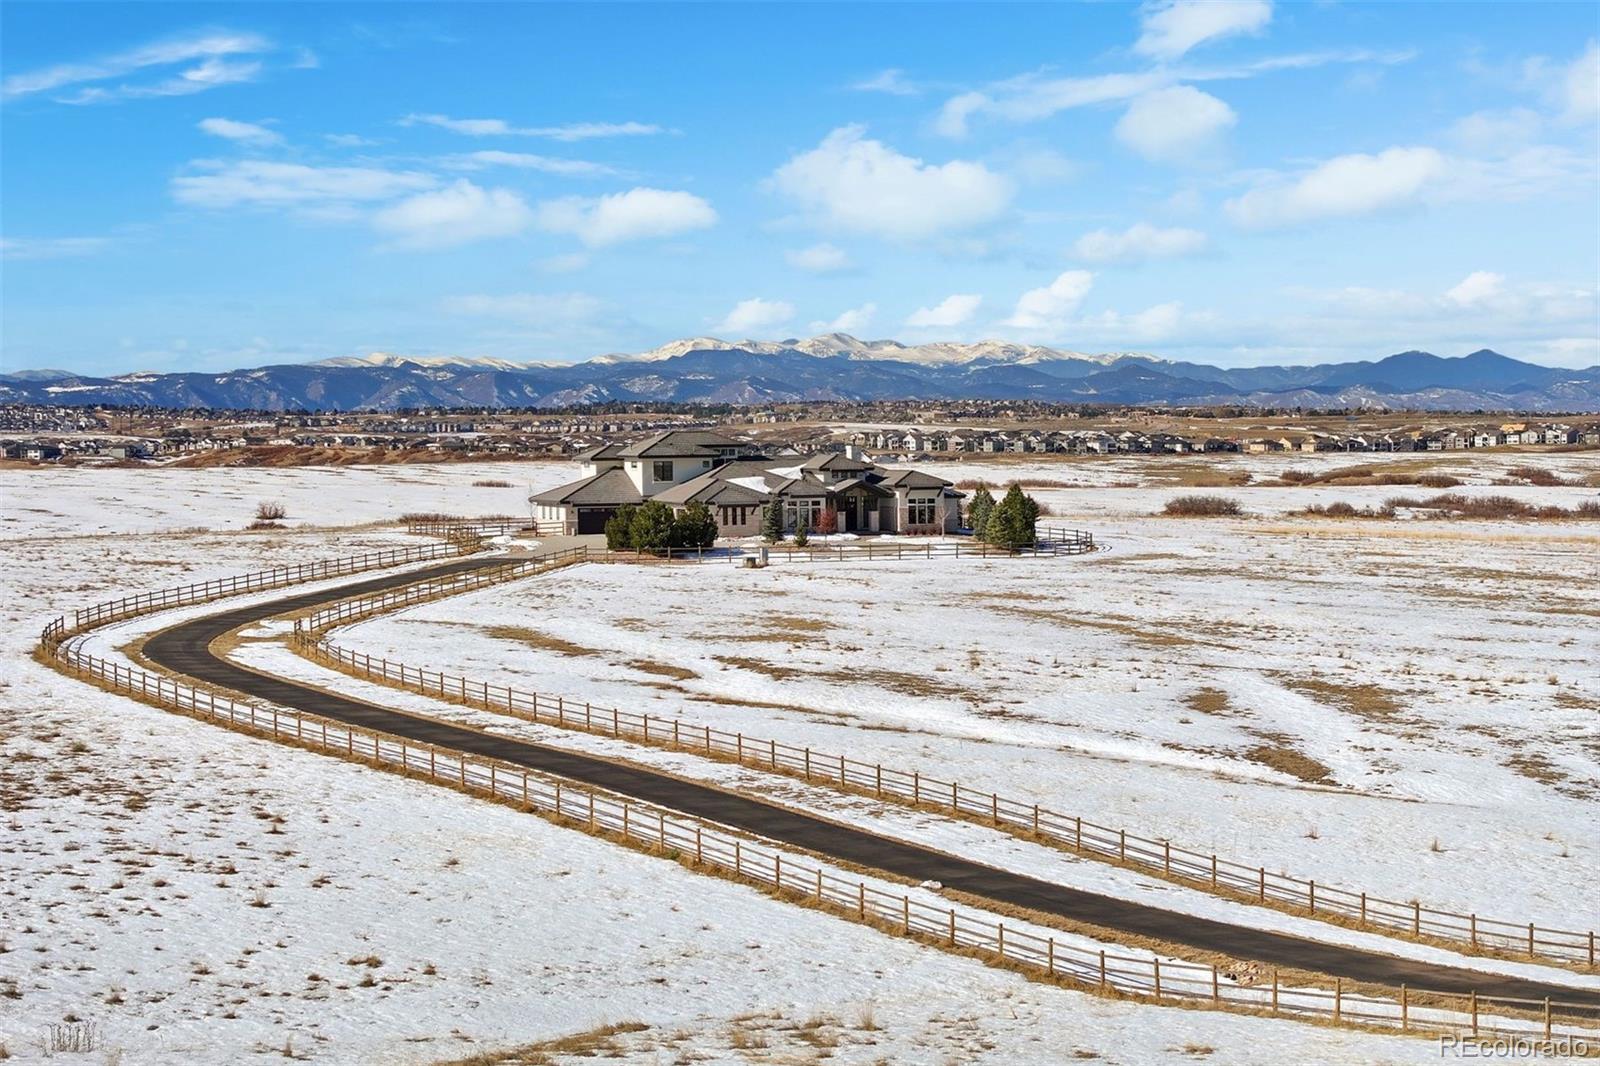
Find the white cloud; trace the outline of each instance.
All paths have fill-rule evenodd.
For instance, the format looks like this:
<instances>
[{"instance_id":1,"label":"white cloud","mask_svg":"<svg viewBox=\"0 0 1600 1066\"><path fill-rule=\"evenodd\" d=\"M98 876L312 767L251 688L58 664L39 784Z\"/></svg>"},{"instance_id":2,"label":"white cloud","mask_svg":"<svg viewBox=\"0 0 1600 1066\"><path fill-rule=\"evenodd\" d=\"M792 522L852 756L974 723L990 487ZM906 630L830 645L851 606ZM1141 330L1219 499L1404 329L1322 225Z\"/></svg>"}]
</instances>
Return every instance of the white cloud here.
<instances>
[{"instance_id":1,"label":"white cloud","mask_svg":"<svg viewBox=\"0 0 1600 1066\"><path fill-rule=\"evenodd\" d=\"M816 148L795 156L773 173L772 186L801 205L822 225L894 238L915 239L946 231L966 229L999 216L1007 207L1013 194L1010 182L978 162L956 160L940 165L900 154L878 141L863 138L864 128L855 124L834 130Z\"/></svg>"},{"instance_id":2,"label":"white cloud","mask_svg":"<svg viewBox=\"0 0 1600 1066\"><path fill-rule=\"evenodd\" d=\"M1178 335L1181 329L1194 327L1212 321L1210 314L1186 315L1178 301L1155 305L1131 314L1110 310L1069 321L1062 319L1049 322L1049 328L1071 330L1075 337L1118 346L1125 346L1132 343L1150 343L1168 340Z\"/></svg>"},{"instance_id":3,"label":"white cloud","mask_svg":"<svg viewBox=\"0 0 1600 1066\"><path fill-rule=\"evenodd\" d=\"M603 310L603 302L592 295L579 292L553 294L535 293L515 293L498 295L472 294L450 297L442 301L442 309L453 314L499 318L542 325L552 321L569 323L586 321L593 318Z\"/></svg>"},{"instance_id":4,"label":"white cloud","mask_svg":"<svg viewBox=\"0 0 1600 1066\"><path fill-rule=\"evenodd\" d=\"M794 305L784 301L750 298L738 302L722 321L712 327L714 332L733 335L751 336L778 328L791 320L795 313Z\"/></svg>"},{"instance_id":5,"label":"white cloud","mask_svg":"<svg viewBox=\"0 0 1600 1066\"><path fill-rule=\"evenodd\" d=\"M1564 117L1572 121L1583 121L1593 119L1600 110L1600 44L1591 39L1584 53L1567 68L1563 80L1563 93Z\"/></svg>"},{"instance_id":6,"label":"white cloud","mask_svg":"<svg viewBox=\"0 0 1600 1066\"><path fill-rule=\"evenodd\" d=\"M708 202L687 192L638 187L624 192L595 198L569 197L544 202L539 205L538 224L545 231L572 234L589 247L601 247L634 240L668 237L713 226L719 217Z\"/></svg>"},{"instance_id":7,"label":"white cloud","mask_svg":"<svg viewBox=\"0 0 1600 1066\"><path fill-rule=\"evenodd\" d=\"M1527 108L1512 108L1500 110L1485 110L1472 113L1456 121L1448 132L1451 140L1467 150L1492 155L1504 155L1526 145L1539 134L1543 125L1543 118L1534 110Z\"/></svg>"},{"instance_id":8,"label":"white cloud","mask_svg":"<svg viewBox=\"0 0 1600 1066\"><path fill-rule=\"evenodd\" d=\"M405 193L434 187L436 180L428 174L353 167L314 167L300 164L250 160L234 162L198 161L191 165L202 172L176 176L172 182L173 197L186 205L219 209L244 205L291 206L334 202L366 202L386 200Z\"/></svg>"},{"instance_id":9,"label":"white cloud","mask_svg":"<svg viewBox=\"0 0 1600 1066\"><path fill-rule=\"evenodd\" d=\"M1503 275L1486 271L1475 271L1445 293L1445 297L1451 302L1461 306L1470 306L1482 303L1498 295L1503 291L1505 279Z\"/></svg>"},{"instance_id":10,"label":"white cloud","mask_svg":"<svg viewBox=\"0 0 1600 1066\"><path fill-rule=\"evenodd\" d=\"M920 308L907 318L906 325L915 328L941 328L961 325L972 318L982 301L982 296L975 294L953 294L931 307Z\"/></svg>"},{"instance_id":11,"label":"white cloud","mask_svg":"<svg viewBox=\"0 0 1600 1066\"><path fill-rule=\"evenodd\" d=\"M1166 0L1147 4L1141 10L1142 33L1134 47L1137 53L1159 60L1175 59L1203 43L1241 34L1258 34L1272 20L1272 5L1269 0Z\"/></svg>"},{"instance_id":12,"label":"white cloud","mask_svg":"<svg viewBox=\"0 0 1600 1066\"><path fill-rule=\"evenodd\" d=\"M475 170L498 166L532 170L561 176L594 177L616 174L616 170L606 165L588 161L557 158L534 154L492 150L485 150L445 157L441 162L444 166L461 170Z\"/></svg>"},{"instance_id":13,"label":"white cloud","mask_svg":"<svg viewBox=\"0 0 1600 1066\"><path fill-rule=\"evenodd\" d=\"M1031 73L991 83L979 91L964 92L946 101L934 122L934 131L949 137L965 136L974 116L987 115L1017 123L1040 121L1068 109L1115 103L1179 83L1252 79L1283 70L1302 70L1332 64L1375 64L1390 65L1410 61L1416 53L1407 51L1376 52L1369 50L1329 50L1271 57L1241 64L1218 67L1169 67L1082 77L1050 77Z\"/></svg>"},{"instance_id":14,"label":"white cloud","mask_svg":"<svg viewBox=\"0 0 1600 1066\"><path fill-rule=\"evenodd\" d=\"M617 123L590 122L540 127L515 127L502 118L461 119L439 114L413 114L405 115L400 121L401 126L430 125L468 136L518 136L546 138L566 142L597 138L651 135L667 132L658 125L632 121Z\"/></svg>"},{"instance_id":15,"label":"white cloud","mask_svg":"<svg viewBox=\"0 0 1600 1066\"><path fill-rule=\"evenodd\" d=\"M9 260L34 260L72 258L96 254L111 244L110 238L101 237L60 237L56 238L0 238L0 257Z\"/></svg>"},{"instance_id":16,"label":"white cloud","mask_svg":"<svg viewBox=\"0 0 1600 1066\"><path fill-rule=\"evenodd\" d=\"M1181 161L1201 153L1213 144L1218 134L1236 124L1237 116L1225 102L1190 86L1185 85L1154 90L1137 97L1115 127L1115 136L1123 144L1148 159L1162 161Z\"/></svg>"},{"instance_id":17,"label":"white cloud","mask_svg":"<svg viewBox=\"0 0 1600 1066\"><path fill-rule=\"evenodd\" d=\"M170 87L172 82L187 82L199 89L225 83L227 72L240 73L238 69L222 62L222 57L244 54L258 54L270 51L274 46L264 38L253 34L209 33L155 42L95 60L65 64L8 76L0 85L0 93L8 98L55 90L132 75L153 67L162 67L200 60L200 65L158 84ZM163 95L151 85L141 86L126 85L98 91L106 100L121 95Z\"/></svg>"},{"instance_id":18,"label":"white cloud","mask_svg":"<svg viewBox=\"0 0 1600 1066\"><path fill-rule=\"evenodd\" d=\"M1032 330L1059 328L1074 313L1091 288L1094 276L1092 272L1081 270L1070 270L1062 273L1049 285L1027 291L1020 297L1012 314L1004 323L1015 328Z\"/></svg>"},{"instance_id":19,"label":"white cloud","mask_svg":"<svg viewBox=\"0 0 1600 1066\"><path fill-rule=\"evenodd\" d=\"M1429 183L1438 180L1446 170L1446 157L1431 147L1392 147L1376 155L1354 154L1332 158L1293 178L1273 177L1225 204L1226 211L1237 224L1252 228L1283 226L1329 218L1364 215L1414 202Z\"/></svg>"},{"instance_id":20,"label":"white cloud","mask_svg":"<svg viewBox=\"0 0 1600 1066\"><path fill-rule=\"evenodd\" d=\"M1184 228L1159 228L1141 221L1120 232L1102 229L1083 234L1074 244L1073 251L1077 258L1092 263L1137 263L1153 259L1178 257L1197 254L1208 246L1208 238L1202 231Z\"/></svg>"},{"instance_id":21,"label":"white cloud","mask_svg":"<svg viewBox=\"0 0 1600 1066\"><path fill-rule=\"evenodd\" d=\"M810 328L813 333L856 333L868 327L875 317L877 310L876 304L869 302L859 307L846 310L830 321L815 321L810 324Z\"/></svg>"},{"instance_id":22,"label":"white cloud","mask_svg":"<svg viewBox=\"0 0 1600 1066\"><path fill-rule=\"evenodd\" d=\"M906 79L903 69L891 68L882 71L872 77L853 84L851 88L858 91L879 92L892 95L911 96L920 94L921 88Z\"/></svg>"},{"instance_id":23,"label":"white cloud","mask_svg":"<svg viewBox=\"0 0 1600 1066\"><path fill-rule=\"evenodd\" d=\"M338 147L364 147L375 146L382 142L375 139L355 134L331 133L326 133L322 136L328 143Z\"/></svg>"},{"instance_id":24,"label":"white cloud","mask_svg":"<svg viewBox=\"0 0 1600 1066\"><path fill-rule=\"evenodd\" d=\"M538 268L545 273L556 274L573 273L584 269L590 264L590 255L581 252L564 254L546 257L537 263Z\"/></svg>"},{"instance_id":25,"label":"white cloud","mask_svg":"<svg viewBox=\"0 0 1600 1066\"><path fill-rule=\"evenodd\" d=\"M243 144L260 147L276 145L283 143L283 137L278 133L261 125L223 118L206 118L197 123L197 128L206 133Z\"/></svg>"},{"instance_id":26,"label":"white cloud","mask_svg":"<svg viewBox=\"0 0 1600 1066\"><path fill-rule=\"evenodd\" d=\"M527 228L534 219L533 210L512 190L501 188L484 189L462 178L450 186L409 197L378 212L372 220L375 228L392 239L395 246L412 249L425 249L451 247L480 240L512 236Z\"/></svg>"},{"instance_id":27,"label":"white cloud","mask_svg":"<svg viewBox=\"0 0 1600 1066\"><path fill-rule=\"evenodd\" d=\"M830 243L823 242L803 249L785 251L785 258L790 265L798 269L817 274L835 273L849 269L852 264L846 252Z\"/></svg>"},{"instance_id":28,"label":"white cloud","mask_svg":"<svg viewBox=\"0 0 1600 1066\"><path fill-rule=\"evenodd\" d=\"M142 84L124 84L108 88L93 86L82 87L72 94L55 98L58 102L74 105L105 103L128 99L191 95L222 86L256 80L264 65L257 61L236 62L218 58L211 58L194 67L157 82Z\"/></svg>"}]
</instances>

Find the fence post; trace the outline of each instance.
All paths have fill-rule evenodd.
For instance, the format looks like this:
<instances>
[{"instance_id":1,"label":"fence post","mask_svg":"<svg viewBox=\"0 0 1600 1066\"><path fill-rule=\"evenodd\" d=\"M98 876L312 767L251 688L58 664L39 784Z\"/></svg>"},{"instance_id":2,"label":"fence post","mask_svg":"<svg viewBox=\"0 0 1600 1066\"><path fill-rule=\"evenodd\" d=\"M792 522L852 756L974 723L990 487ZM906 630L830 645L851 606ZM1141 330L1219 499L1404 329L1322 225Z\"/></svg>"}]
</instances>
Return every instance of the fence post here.
<instances>
[{"instance_id":1,"label":"fence post","mask_svg":"<svg viewBox=\"0 0 1600 1066\"><path fill-rule=\"evenodd\" d=\"M1154 989L1155 998L1159 1001L1162 996L1160 974L1160 968L1159 957L1152 957L1153 967Z\"/></svg>"},{"instance_id":2,"label":"fence post","mask_svg":"<svg viewBox=\"0 0 1600 1066\"><path fill-rule=\"evenodd\" d=\"M1274 968L1273 973L1271 1000L1271 1009L1273 1014L1276 1015L1279 1009L1279 978L1278 971Z\"/></svg>"},{"instance_id":3,"label":"fence post","mask_svg":"<svg viewBox=\"0 0 1600 1066\"><path fill-rule=\"evenodd\" d=\"M865 894L865 886L863 881L858 884L858 917L864 919L866 915Z\"/></svg>"},{"instance_id":4,"label":"fence post","mask_svg":"<svg viewBox=\"0 0 1600 1066\"><path fill-rule=\"evenodd\" d=\"M1414 908L1412 932L1414 936L1420 936L1420 900L1414 900L1413 904Z\"/></svg>"},{"instance_id":5,"label":"fence post","mask_svg":"<svg viewBox=\"0 0 1600 1066\"><path fill-rule=\"evenodd\" d=\"M997 953L1000 959L1004 960L1005 954L1004 925L1003 922L997 922L998 935L997 944Z\"/></svg>"},{"instance_id":6,"label":"fence post","mask_svg":"<svg viewBox=\"0 0 1600 1066\"><path fill-rule=\"evenodd\" d=\"M1211 856L1211 889L1216 890L1218 886L1218 865L1217 856L1213 853Z\"/></svg>"},{"instance_id":7,"label":"fence post","mask_svg":"<svg viewBox=\"0 0 1600 1066\"><path fill-rule=\"evenodd\" d=\"M883 790L882 787L882 768L881 763L875 766L875 787L877 797L881 799ZM1594 936L1591 933L1591 945Z\"/></svg>"},{"instance_id":8,"label":"fence post","mask_svg":"<svg viewBox=\"0 0 1600 1066\"><path fill-rule=\"evenodd\" d=\"M1258 898L1260 902L1265 902L1266 896L1266 883L1264 867L1259 867L1259 883Z\"/></svg>"},{"instance_id":9,"label":"fence post","mask_svg":"<svg viewBox=\"0 0 1600 1066\"><path fill-rule=\"evenodd\" d=\"M1220 1002L1219 976L1216 964L1213 964L1211 968L1211 981L1213 1002L1216 1003Z\"/></svg>"},{"instance_id":10,"label":"fence post","mask_svg":"<svg viewBox=\"0 0 1600 1066\"><path fill-rule=\"evenodd\" d=\"M742 875L742 850L740 841L735 840L735 869L736 875Z\"/></svg>"},{"instance_id":11,"label":"fence post","mask_svg":"<svg viewBox=\"0 0 1600 1066\"><path fill-rule=\"evenodd\" d=\"M703 851L702 828L698 823L695 827L695 854L696 864L699 865L703 862Z\"/></svg>"},{"instance_id":12,"label":"fence post","mask_svg":"<svg viewBox=\"0 0 1600 1066\"><path fill-rule=\"evenodd\" d=\"M1477 994L1475 990L1470 993L1472 1033L1474 1037L1478 1036L1479 1028L1479 1016L1477 1000Z\"/></svg>"},{"instance_id":13,"label":"fence post","mask_svg":"<svg viewBox=\"0 0 1600 1066\"><path fill-rule=\"evenodd\" d=\"M1099 987L1101 991L1105 991L1107 987L1107 976L1106 953L1104 949L1099 950Z\"/></svg>"},{"instance_id":14,"label":"fence post","mask_svg":"<svg viewBox=\"0 0 1600 1066\"><path fill-rule=\"evenodd\" d=\"M1333 1011L1333 1020L1336 1024L1341 1020L1342 1002L1342 979L1336 977L1335 982L1334 1004Z\"/></svg>"},{"instance_id":15,"label":"fence post","mask_svg":"<svg viewBox=\"0 0 1600 1066\"><path fill-rule=\"evenodd\" d=\"M1315 887L1315 880L1313 879L1308 882L1308 895L1309 909L1312 914L1315 914L1316 904Z\"/></svg>"},{"instance_id":16,"label":"fence post","mask_svg":"<svg viewBox=\"0 0 1600 1066\"><path fill-rule=\"evenodd\" d=\"M1547 996L1544 1001L1544 1038L1547 1042L1551 1040L1552 1032L1551 999Z\"/></svg>"},{"instance_id":17,"label":"fence post","mask_svg":"<svg viewBox=\"0 0 1600 1066\"><path fill-rule=\"evenodd\" d=\"M1053 937L1047 939L1047 975L1051 977L1055 977L1055 943Z\"/></svg>"},{"instance_id":18,"label":"fence post","mask_svg":"<svg viewBox=\"0 0 1600 1066\"><path fill-rule=\"evenodd\" d=\"M1408 1031L1409 1017L1409 1010L1408 989L1406 984L1402 983L1400 990L1401 1026L1402 1033Z\"/></svg>"},{"instance_id":19,"label":"fence post","mask_svg":"<svg viewBox=\"0 0 1600 1066\"><path fill-rule=\"evenodd\" d=\"M903 895L903 905L902 909L903 925L903 933L908 936L910 932L910 922L909 899L908 895Z\"/></svg>"},{"instance_id":20,"label":"fence post","mask_svg":"<svg viewBox=\"0 0 1600 1066\"><path fill-rule=\"evenodd\" d=\"M1364 926L1367 921L1367 897L1365 891L1362 891L1360 895L1360 923Z\"/></svg>"},{"instance_id":21,"label":"fence post","mask_svg":"<svg viewBox=\"0 0 1600 1066\"><path fill-rule=\"evenodd\" d=\"M920 773L914 770L913 775L913 804L920 804Z\"/></svg>"},{"instance_id":22,"label":"fence post","mask_svg":"<svg viewBox=\"0 0 1600 1066\"><path fill-rule=\"evenodd\" d=\"M1040 809L1038 804L1034 804L1032 810L1032 831L1035 836L1039 835L1040 829L1039 825Z\"/></svg>"},{"instance_id":23,"label":"fence post","mask_svg":"<svg viewBox=\"0 0 1600 1066\"><path fill-rule=\"evenodd\" d=\"M1126 829L1119 829L1119 861L1126 862Z\"/></svg>"},{"instance_id":24,"label":"fence post","mask_svg":"<svg viewBox=\"0 0 1600 1066\"><path fill-rule=\"evenodd\" d=\"M951 947L955 946L957 942L956 924L957 920L956 913L954 908L950 908L948 915L948 942Z\"/></svg>"}]
</instances>

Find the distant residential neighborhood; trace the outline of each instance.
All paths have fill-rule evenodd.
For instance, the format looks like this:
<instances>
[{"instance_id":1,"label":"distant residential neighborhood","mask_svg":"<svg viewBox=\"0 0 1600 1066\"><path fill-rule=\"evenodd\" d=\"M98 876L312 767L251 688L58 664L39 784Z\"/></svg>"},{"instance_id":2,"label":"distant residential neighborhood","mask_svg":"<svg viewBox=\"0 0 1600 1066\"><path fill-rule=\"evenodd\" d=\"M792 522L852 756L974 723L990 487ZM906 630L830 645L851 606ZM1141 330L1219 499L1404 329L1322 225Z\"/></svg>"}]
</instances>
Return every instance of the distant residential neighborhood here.
<instances>
[{"instance_id":1,"label":"distant residential neighborhood","mask_svg":"<svg viewBox=\"0 0 1600 1066\"><path fill-rule=\"evenodd\" d=\"M1257 428L1240 430L1237 410L1195 412L1185 433L1151 428L1151 422L1172 421L1173 412L1125 408L1077 410L1045 405L976 403L786 405L774 408L685 407L646 411L572 413L432 410L407 413L248 414L236 412L100 409L66 406L0 405L0 458L26 462L187 462L193 465L233 465L275 460L416 462L464 459L522 459L579 456L605 445L628 442L673 429L758 432L764 454L801 456L855 448L887 461L946 455L1062 454L1077 455L1369 452L1424 452L1526 446L1600 446L1600 422L1592 419L1538 420L1501 417L1459 421L1432 415L1427 421L1374 427L1351 415L1311 417L1298 412L1257 412Z\"/></svg>"}]
</instances>

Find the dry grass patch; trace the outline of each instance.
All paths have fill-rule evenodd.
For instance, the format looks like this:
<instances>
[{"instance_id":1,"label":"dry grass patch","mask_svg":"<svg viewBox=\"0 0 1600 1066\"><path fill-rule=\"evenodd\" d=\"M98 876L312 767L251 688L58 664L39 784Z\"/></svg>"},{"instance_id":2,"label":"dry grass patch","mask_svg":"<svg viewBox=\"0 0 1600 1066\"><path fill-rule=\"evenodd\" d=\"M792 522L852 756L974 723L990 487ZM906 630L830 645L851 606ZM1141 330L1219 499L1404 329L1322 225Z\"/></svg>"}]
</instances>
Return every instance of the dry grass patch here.
<instances>
[{"instance_id":1,"label":"dry grass patch","mask_svg":"<svg viewBox=\"0 0 1600 1066\"><path fill-rule=\"evenodd\" d=\"M593 1029L509 1050L486 1052L438 1064L438 1066L553 1066L559 1056L590 1057L619 1057L625 1050L616 1037L649 1029L649 1025L639 1022L624 1022L599 1026Z\"/></svg>"},{"instance_id":2,"label":"dry grass patch","mask_svg":"<svg viewBox=\"0 0 1600 1066\"><path fill-rule=\"evenodd\" d=\"M484 632L491 638L524 644L534 648L572 656L596 656L602 654L600 650L583 646L543 632L526 627L499 625L485 628Z\"/></svg>"},{"instance_id":3,"label":"dry grass patch","mask_svg":"<svg viewBox=\"0 0 1600 1066\"><path fill-rule=\"evenodd\" d=\"M625 664L629 669L658 676L670 677L676 680L687 680L696 679L700 676L695 670L670 664L644 660L634 660Z\"/></svg>"},{"instance_id":4,"label":"dry grass patch","mask_svg":"<svg viewBox=\"0 0 1600 1066\"><path fill-rule=\"evenodd\" d=\"M1248 760L1289 775L1307 783L1323 785L1334 784L1330 768L1290 746L1280 743L1266 743L1255 746L1243 753Z\"/></svg>"},{"instance_id":5,"label":"dry grass patch","mask_svg":"<svg viewBox=\"0 0 1600 1066\"><path fill-rule=\"evenodd\" d=\"M1286 681L1287 687L1362 718L1389 719L1404 709L1396 693L1373 683L1346 684L1315 678L1303 678Z\"/></svg>"},{"instance_id":6,"label":"dry grass patch","mask_svg":"<svg viewBox=\"0 0 1600 1066\"><path fill-rule=\"evenodd\" d=\"M1223 716L1232 714L1228 694L1222 690L1206 687L1195 691L1184 697L1185 704L1197 712L1210 715Z\"/></svg>"},{"instance_id":7,"label":"dry grass patch","mask_svg":"<svg viewBox=\"0 0 1600 1066\"><path fill-rule=\"evenodd\" d=\"M938 680L927 675L882 668L856 668L820 672L814 675L820 679L845 684L867 685L882 688L898 694L934 698L961 698L971 694L965 687Z\"/></svg>"},{"instance_id":8,"label":"dry grass patch","mask_svg":"<svg viewBox=\"0 0 1600 1066\"><path fill-rule=\"evenodd\" d=\"M1168 516L1185 517L1236 517L1243 514L1243 510L1238 501L1232 498L1214 494L1190 494L1172 498L1165 504L1162 513Z\"/></svg>"}]
</instances>

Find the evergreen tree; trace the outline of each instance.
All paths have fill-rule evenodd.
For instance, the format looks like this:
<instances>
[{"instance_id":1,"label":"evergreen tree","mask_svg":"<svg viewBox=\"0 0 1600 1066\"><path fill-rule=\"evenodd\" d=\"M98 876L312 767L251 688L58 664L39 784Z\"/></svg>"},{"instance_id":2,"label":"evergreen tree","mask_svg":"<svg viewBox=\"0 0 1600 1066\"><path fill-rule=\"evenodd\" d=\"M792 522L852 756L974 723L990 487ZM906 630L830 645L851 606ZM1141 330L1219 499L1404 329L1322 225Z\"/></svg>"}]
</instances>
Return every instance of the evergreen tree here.
<instances>
[{"instance_id":1,"label":"evergreen tree","mask_svg":"<svg viewBox=\"0 0 1600 1066\"><path fill-rule=\"evenodd\" d=\"M634 549L631 526L636 507L632 505L621 505L605 523L604 530L608 549L615 551Z\"/></svg>"},{"instance_id":2,"label":"evergreen tree","mask_svg":"<svg viewBox=\"0 0 1600 1066\"><path fill-rule=\"evenodd\" d=\"M784 525L781 501L774 497L765 507L763 514L761 529L761 535L768 544L776 544L784 538Z\"/></svg>"},{"instance_id":3,"label":"evergreen tree","mask_svg":"<svg viewBox=\"0 0 1600 1066\"><path fill-rule=\"evenodd\" d=\"M981 482L974 493L968 506L968 525L972 528L974 539L983 540L987 538L988 529L995 506L995 502L986 485Z\"/></svg>"},{"instance_id":4,"label":"evergreen tree","mask_svg":"<svg viewBox=\"0 0 1600 1066\"><path fill-rule=\"evenodd\" d=\"M712 512L704 503L696 501L689 504L674 519L671 541L673 547L691 549L712 547L717 539L719 530Z\"/></svg>"},{"instance_id":5,"label":"evergreen tree","mask_svg":"<svg viewBox=\"0 0 1600 1066\"><path fill-rule=\"evenodd\" d=\"M1018 484L1013 483L1004 496L995 506L986 526L986 539L998 546L1013 550L1034 545L1036 538L1036 522L1038 515L1038 506L1036 502L1024 494Z\"/></svg>"},{"instance_id":6,"label":"evergreen tree","mask_svg":"<svg viewBox=\"0 0 1600 1066\"><path fill-rule=\"evenodd\" d=\"M640 505L634 513L630 524L632 545L637 551L657 551L669 548L672 544L674 517L672 510L667 504L652 500Z\"/></svg>"},{"instance_id":7,"label":"evergreen tree","mask_svg":"<svg viewBox=\"0 0 1600 1066\"><path fill-rule=\"evenodd\" d=\"M796 547L806 547L809 542L807 517L805 511L801 510L798 514L794 536L794 543Z\"/></svg>"}]
</instances>

